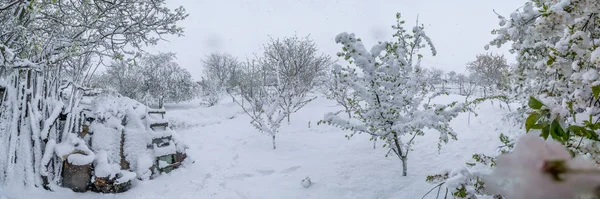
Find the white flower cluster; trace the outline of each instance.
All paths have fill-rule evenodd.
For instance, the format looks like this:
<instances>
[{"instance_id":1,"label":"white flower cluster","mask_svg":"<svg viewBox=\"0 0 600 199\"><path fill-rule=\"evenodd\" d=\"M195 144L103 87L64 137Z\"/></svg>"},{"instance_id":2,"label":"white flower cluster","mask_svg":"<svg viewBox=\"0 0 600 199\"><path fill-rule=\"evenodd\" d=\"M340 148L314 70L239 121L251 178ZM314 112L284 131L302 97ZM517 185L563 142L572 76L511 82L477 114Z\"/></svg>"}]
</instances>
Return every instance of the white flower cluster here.
<instances>
[{"instance_id":1,"label":"white flower cluster","mask_svg":"<svg viewBox=\"0 0 600 199\"><path fill-rule=\"evenodd\" d=\"M517 142L513 152L498 156L496 161L497 165L494 169L492 174L485 179L488 191L499 193L506 198L513 199L568 199L575 198L584 194L596 194L600 185L600 171L593 161L579 157L573 158L570 153L561 143L551 140L545 141L538 136L532 134L528 134L521 137Z\"/></svg>"}]
</instances>

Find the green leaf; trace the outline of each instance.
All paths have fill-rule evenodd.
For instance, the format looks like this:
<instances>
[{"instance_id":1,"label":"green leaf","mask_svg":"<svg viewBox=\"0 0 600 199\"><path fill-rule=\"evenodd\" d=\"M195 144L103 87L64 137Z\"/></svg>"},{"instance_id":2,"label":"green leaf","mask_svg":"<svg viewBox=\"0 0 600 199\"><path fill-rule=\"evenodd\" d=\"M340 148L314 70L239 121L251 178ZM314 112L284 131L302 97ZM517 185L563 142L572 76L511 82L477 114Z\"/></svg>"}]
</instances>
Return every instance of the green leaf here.
<instances>
[{"instance_id":1,"label":"green leaf","mask_svg":"<svg viewBox=\"0 0 600 199\"><path fill-rule=\"evenodd\" d=\"M529 131L536 123L540 117L540 114L536 112L530 114L526 120L525 124L526 130L526 132L530 132Z\"/></svg>"},{"instance_id":2,"label":"green leaf","mask_svg":"<svg viewBox=\"0 0 600 199\"><path fill-rule=\"evenodd\" d=\"M591 139L589 140L600 141L598 134L594 131L588 130L586 131L587 135L586 133L586 138Z\"/></svg>"},{"instance_id":3,"label":"green leaf","mask_svg":"<svg viewBox=\"0 0 600 199\"><path fill-rule=\"evenodd\" d=\"M600 93L600 85L595 85L597 86L593 86L592 89L593 94L594 98L598 98L598 97Z\"/></svg>"},{"instance_id":4,"label":"green leaf","mask_svg":"<svg viewBox=\"0 0 600 199\"><path fill-rule=\"evenodd\" d=\"M550 134L554 140L560 141L563 143L567 141L568 141L568 135L563 129L560 125L557 120L555 120L551 123L550 128Z\"/></svg>"},{"instance_id":5,"label":"green leaf","mask_svg":"<svg viewBox=\"0 0 600 199\"><path fill-rule=\"evenodd\" d=\"M553 64L554 62L554 60L553 59L549 59L546 64L549 66Z\"/></svg>"},{"instance_id":6,"label":"green leaf","mask_svg":"<svg viewBox=\"0 0 600 199\"><path fill-rule=\"evenodd\" d=\"M565 104L567 104L570 111L573 112L574 112L573 106L573 102L571 101L570 101Z\"/></svg>"},{"instance_id":7,"label":"green leaf","mask_svg":"<svg viewBox=\"0 0 600 199\"><path fill-rule=\"evenodd\" d=\"M535 129L539 130L544 128L545 127L549 125L546 123L539 123L541 124L536 124L531 127L531 129Z\"/></svg>"},{"instance_id":8,"label":"green leaf","mask_svg":"<svg viewBox=\"0 0 600 199\"><path fill-rule=\"evenodd\" d=\"M584 128L580 126L572 125L567 128L568 133L569 132L573 132L572 133L578 136L584 136L585 134L585 128Z\"/></svg>"},{"instance_id":9,"label":"green leaf","mask_svg":"<svg viewBox=\"0 0 600 199\"><path fill-rule=\"evenodd\" d=\"M566 103L568 105L569 111L573 116L573 120L576 121L577 121L577 118L575 112L573 108L573 101L570 101Z\"/></svg>"},{"instance_id":10,"label":"green leaf","mask_svg":"<svg viewBox=\"0 0 600 199\"><path fill-rule=\"evenodd\" d=\"M550 133L550 125L547 125L542 128L540 136L544 138L545 139L547 139Z\"/></svg>"},{"instance_id":11,"label":"green leaf","mask_svg":"<svg viewBox=\"0 0 600 199\"><path fill-rule=\"evenodd\" d=\"M529 107L535 110L538 110L542 108L543 107L543 103L533 97L530 97L528 104Z\"/></svg>"}]
</instances>

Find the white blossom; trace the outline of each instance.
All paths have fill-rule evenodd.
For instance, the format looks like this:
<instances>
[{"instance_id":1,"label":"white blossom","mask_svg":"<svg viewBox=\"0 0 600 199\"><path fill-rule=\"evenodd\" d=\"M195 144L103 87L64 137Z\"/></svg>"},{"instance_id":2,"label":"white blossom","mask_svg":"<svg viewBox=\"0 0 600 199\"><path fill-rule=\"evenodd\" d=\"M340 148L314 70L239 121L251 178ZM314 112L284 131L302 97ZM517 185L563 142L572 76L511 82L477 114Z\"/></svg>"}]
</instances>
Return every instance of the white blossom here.
<instances>
[{"instance_id":1,"label":"white blossom","mask_svg":"<svg viewBox=\"0 0 600 199\"><path fill-rule=\"evenodd\" d=\"M521 137L517 142L513 152L499 156L496 161L497 164L492 174L486 178L486 182L490 190L510 199L558 199L573 198L580 194L593 192L598 187L600 187L600 170L594 170L597 172L593 174L577 172L578 169L596 169L594 162L580 158L572 159L570 152L560 143L552 140L545 141L537 135L532 134L528 134Z\"/></svg>"}]
</instances>

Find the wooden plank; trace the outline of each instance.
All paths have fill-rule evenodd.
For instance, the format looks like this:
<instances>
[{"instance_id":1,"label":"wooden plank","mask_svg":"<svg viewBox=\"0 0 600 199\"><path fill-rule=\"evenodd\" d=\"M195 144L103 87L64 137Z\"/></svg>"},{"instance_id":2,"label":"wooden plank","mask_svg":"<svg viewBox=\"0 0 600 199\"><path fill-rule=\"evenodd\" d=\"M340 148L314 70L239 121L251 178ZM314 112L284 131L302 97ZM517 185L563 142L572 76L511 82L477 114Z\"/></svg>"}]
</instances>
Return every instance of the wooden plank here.
<instances>
[{"instance_id":1,"label":"wooden plank","mask_svg":"<svg viewBox=\"0 0 600 199\"><path fill-rule=\"evenodd\" d=\"M148 111L148 114L166 114L166 111L160 111L156 110L158 111Z\"/></svg>"},{"instance_id":2,"label":"wooden plank","mask_svg":"<svg viewBox=\"0 0 600 199\"><path fill-rule=\"evenodd\" d=\"M164 128L168 127L168 122L164 122L166 123L156 123L150 124L150 128L154 129L154 127L166 127Z\"/></svg>"}]
</instances>

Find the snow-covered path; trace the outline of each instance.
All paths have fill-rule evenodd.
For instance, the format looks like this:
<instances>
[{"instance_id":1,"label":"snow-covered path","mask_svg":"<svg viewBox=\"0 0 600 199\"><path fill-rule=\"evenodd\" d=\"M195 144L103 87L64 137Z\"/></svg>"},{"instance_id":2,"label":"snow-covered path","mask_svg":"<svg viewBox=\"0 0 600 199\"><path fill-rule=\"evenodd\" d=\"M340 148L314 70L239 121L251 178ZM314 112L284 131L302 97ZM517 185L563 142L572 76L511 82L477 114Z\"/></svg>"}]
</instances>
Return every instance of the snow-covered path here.
<instances>
[{"instance_id":1,"label":"snow-covered path","mask_svg":"<svg viewBox=\"0 0 600 199\"><path fill-rule=\"evenodd\" d=\"M471 125L467 124L467 114L460 115L451 125L459 135L459 141L450 141L438 154L436 132L427 131L427 135L417 138L415 149L409 156L408 176L401 177L401 162L394 156L385 157L387 150L380 147L382 143L377 143L378 147L373 150L373 143L367 135L357 135L349 140L345 138L346 132L330 126L316 124L326 112L338 110L333 102L320 97L293 116L290 124L283 124L281 133L277 138L277 149L272 150L270 137L260 133L251 126L248 119L230 99L224 99L220 105L208 108L197 106L195 102L167 106L167 117L174 128L189 145L188 155L196 162L150 181L136 182L132 190L121 194L71 193L62 191L49 194L39 190L21 194L17 191L5 191L9 198L23 198L20 196L43 196L53 198L248 198L419 198L434 186L425 182L425 177L443 170L463 166L473 153L487 153L493 151L499 144L497 137L499 133L510 133L511 127L501 121L503 110L488 103L480 104L479 117L471 116ZM312 179L313 185L305 189L299 182L308 176ZM452 96L441 100L465 100L459 96Z\"/></svg>"}]
</instances>

